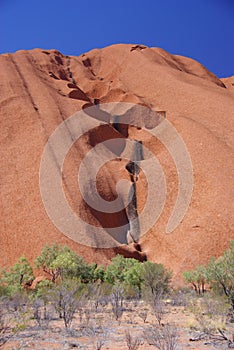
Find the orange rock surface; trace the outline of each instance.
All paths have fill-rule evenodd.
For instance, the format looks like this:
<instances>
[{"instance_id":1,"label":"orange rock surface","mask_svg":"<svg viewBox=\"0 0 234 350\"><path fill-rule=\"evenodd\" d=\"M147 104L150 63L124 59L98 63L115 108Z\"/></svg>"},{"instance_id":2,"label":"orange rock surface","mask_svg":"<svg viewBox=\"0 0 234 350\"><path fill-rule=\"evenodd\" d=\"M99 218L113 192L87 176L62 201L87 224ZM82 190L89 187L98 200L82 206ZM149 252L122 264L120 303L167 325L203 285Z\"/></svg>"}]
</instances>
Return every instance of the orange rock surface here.
<instances>
[{"instance_id":1,"label":"orange rock surface","mask_svg":"<svg viewBox=\"0 0 234 350\"><path fill-rule=\"evenodd\" d=\"M46 243L66 244L90 261L106 264L117 252L128 256L160 262L173 269L175 276L180 276L181 271L206 262L212 255L219 256L234 237L233 215L233 147L234 77L219 79L198 62L189 58L172 55L162 49L128 44L130 45L115 45L101 49L96 49L77 57L66 56L55 50L46 51L39 49L28 51L19 51L14 54L4 54L0 56L0 116L1 120L0 149L1 166L0 170L1 228L1 245L0 266L7 266L13 264L19 256L24 255L32 261ZM194 184L191 202L185 217L173 233L166 234L165 229L176 199L178 188L178 179L174 163L167 151L157 140L148 139L144 132L135 128L129 128L128 136L140 140L156 154L166 175L167 185L167 194L165 207L158 221L140 240L137 244L124 244L116 248L93 248L79 244L67 237L56 228L47 215L41 198L39 184L39 171L42 152L49 137L61 122L86 106L93 105L95 101L99 103L114 102L131 102L166 112L167 119L172 123L185 142L193 164ZM99 142L114 137L124 138L124 133L120 134L107 125L90 132L72 147L64 164L66 195L72 209L93 225L110 227L126 221L126 211L113 214L98 213L88 207L81 199L76 183L77 167L86 152ZM122 178L130 179L129 173L125 170L126 160L116 161L102 169L98 175L97 184L100 194L109 201L116 197L116 182ZM147 187L146 180L141 172L137 185L137 197L140 209L145 205Z\"/></svg>"}]
</instances>

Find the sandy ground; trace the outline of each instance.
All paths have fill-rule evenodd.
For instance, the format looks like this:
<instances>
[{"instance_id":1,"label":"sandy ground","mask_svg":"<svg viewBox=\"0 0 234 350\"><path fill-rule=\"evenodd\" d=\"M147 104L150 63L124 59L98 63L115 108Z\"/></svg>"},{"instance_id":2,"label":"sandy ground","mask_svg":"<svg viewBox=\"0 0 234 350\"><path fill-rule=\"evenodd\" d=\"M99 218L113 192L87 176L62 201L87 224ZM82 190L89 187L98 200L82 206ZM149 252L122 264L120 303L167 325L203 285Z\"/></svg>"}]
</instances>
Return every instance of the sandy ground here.
<instances>
[{"instance_id":1,"label":"sandy ground","mask_svg":"<svg viewBox=\"0 0 234 350\"><path fill-rule=\"evenodd\" d=\"M148 329L157 323L155 316L150 311L149 307L142 303L138 305L128 305L124 312L120 322L115 320L109 307L105 313L98 311L93 313L89 319L84 317L81 323L77 313L74 319L70 330L66 331L62 320L51 320L47 326L41 328L36 325L35 321L31 321L29 326L23 331L16 334L6 343L2 346L2 350L25 349L51 350L60 349L71 349L75 348L82 349L97 349L97 341L103 341L103 350L123 350L127 349L125 334L127 330L135 338L141 339L140 350L154 349L155 347L148 344L144 337ZM190 341L189 339L198 335L197 331L190 327L195 325L194 317L189 310L182 306L178 306L166 305L166 312L163 317L162 324L165 325L169 324L177 329L178 339L178 345L176 349L181 350L200 350L204 349L211 350L216 350L227 349L227 342L223 341L215 344L208 340ZM225 332L230 338L234 332L234 328L233 324L227 324ZM139 314L143 308L148 308L148 314L145 324Z\"/></svg>"}]
</instances>

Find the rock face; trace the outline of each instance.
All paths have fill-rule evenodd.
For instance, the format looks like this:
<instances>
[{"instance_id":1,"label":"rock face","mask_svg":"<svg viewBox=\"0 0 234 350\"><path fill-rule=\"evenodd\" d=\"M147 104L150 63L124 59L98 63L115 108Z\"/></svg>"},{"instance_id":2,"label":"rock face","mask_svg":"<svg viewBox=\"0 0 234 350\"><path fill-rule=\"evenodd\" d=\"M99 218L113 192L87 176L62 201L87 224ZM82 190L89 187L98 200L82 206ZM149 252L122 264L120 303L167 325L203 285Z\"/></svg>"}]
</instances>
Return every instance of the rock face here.
<instances>
[{"instance_id":1,"label":"rock face","mask_svg":"<svg viewBox=\"0 0 234 350\"><path fill-rule=\"evenodd\" d=\"M233 126L234 94L233 77L220 80L199 63L189 58L172 55L160 48L149 48L142 45L115 45L100 50L96 49L77 57L65 56L55 50L46 51L39 49L28 51L19 51L14 54L4 54L0 56L0 116L1 120L0 151L1 245L0 266L12 265L18 257L24 254L32 261L46 243L66 244L90 261L106 264L116 253L162 263L174 270L175 276L179 276L182 271L206 262L211 255L219 256L228 245L230 239L234 239L233 218ZM178 178L175 166L166 148L157 140L148 137L141 128L129 127L116 123L101 125L85 134L70 150L64 163L63 185L67 200L72 209L86 221L95 226L109 228L129 223L129 211L134 212L134 206L115 213L104 213L89 207L82 199L77 187L77 168L85 154L97 144L115 137L122 139L129 138L138 140L156 155L166 175L167 187L166 201L162 214L156 223L149 231L134 242L134 237L118 240L123 244L115 248L92 248L68 238L56 228L47 215L41 197L39 183L40 162L44 147L50 136L57 127L70 116L88 106L94 106L109 102L129 102L166 112L166 117L174 126L185 142L193 164L194 186L190 206L180 225L170 234L165 233L166 225L176 200L178 189ZM147 195L147 185L145 175L123 159L116 159L102 168L97 177L97 188L103 198L110 201L116 198L116 183L122 178L132 181L137 203L137 210L142 211ZM138 181L132 180L135 175ZM85 116L82 122L85 126Z\"/></svg>"}]
</instances>

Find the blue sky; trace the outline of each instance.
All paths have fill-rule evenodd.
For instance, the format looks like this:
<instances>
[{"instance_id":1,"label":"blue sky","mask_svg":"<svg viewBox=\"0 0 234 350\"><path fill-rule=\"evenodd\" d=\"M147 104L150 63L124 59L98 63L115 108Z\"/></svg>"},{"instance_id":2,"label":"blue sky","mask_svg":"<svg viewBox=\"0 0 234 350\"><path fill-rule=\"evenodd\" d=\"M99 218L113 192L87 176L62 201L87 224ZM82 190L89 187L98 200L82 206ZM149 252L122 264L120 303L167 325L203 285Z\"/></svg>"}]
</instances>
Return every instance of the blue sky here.
<instances>
[{"instance_id":1,"label":"blue sky","mask_svg":"<svg viewBox=\"0 0 234 350\"><path fill-rule=\"evenodd\" d=\"M47 49L55 48L67 55L77 55L95 48L99 48L116 43L138 43L156 47L161 47L173 54L178 54L194 58L203 64L214 73L220 77L234 75L234 0L69 0L0 0L0 53L13 52L20 49L31 49L37 47Z\"/></svg>"}]
</instances>

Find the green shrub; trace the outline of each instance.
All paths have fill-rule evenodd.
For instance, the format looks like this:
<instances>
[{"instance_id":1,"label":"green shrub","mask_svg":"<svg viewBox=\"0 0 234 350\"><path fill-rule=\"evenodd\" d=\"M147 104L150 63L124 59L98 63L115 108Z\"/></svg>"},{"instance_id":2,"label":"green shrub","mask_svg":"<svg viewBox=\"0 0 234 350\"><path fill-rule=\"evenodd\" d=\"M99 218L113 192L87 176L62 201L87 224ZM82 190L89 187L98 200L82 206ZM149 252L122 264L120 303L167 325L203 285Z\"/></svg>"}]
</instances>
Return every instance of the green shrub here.
<instances>
[{"instance_id":1,"label":"green shrub","mask_svg":"<svg viewBox=\"0 0 234 350\"><path fill-rule=\"evenodd\" d=\"M131 258L125 258L121 255L118 255L111 260L111 264L107 266L105 273L105 281L106 281L111 284L115 284L117 282L125 283L134 286L140 287L142 281L141 276L141 265L142 265L138 260Z\"/></svg>"},{"instance_id":2,"label":"green shrub","mask_svg":"<svg viewBox=\"0 0 234 350\"><path fill-rule=\"evenodd\" d=\"M205 266L201 265L199 265L193 270L183 272L183 277L186 283L191 284L194 288L195 291L199 294L204 293L205 291L205 284L207 280L207 270Z\"/></svg>"},{"instance_id":3,"label":"green shrub","mask_svg":"<svg viewBox=\"0 0 234 350\"><path fill-rule=\"evenodd\" d=\"M167 269L161 264L154 263L149 261L143 263L142 267L142 271L141 275L143 286L149 290L153 297L155 297L159 295L161 295L169 291L169 287L171 282L172 275L172 271Z\"/></svg>"},{"instance_id":4,"label":"green shrub","mask_svg":"<svg viewBox=\"0 0 234 350\"><path fill-rule=\"evenodd\" d=\"M81 282L86 283L93 282L97 280L103 281L104 277L104 270L102 267L98 267L97 264L89 264L85 262L83 258L65 246L61 247L56 244L50 246L46 245L42 250L40 256L36 257L35 264L36 268L42 268L44 272L48 273L51 277L54 283L59 276L62 280L69 279L80 279Z\"/></svg>"},{"instance_id":5,"label":"green shrub","mask_svg":"<svg viewBox=\"0 0 234 350\"><path fill-rule=\"evenodd\" d=\"M31 266L26 257L22 256L18 260L14 266L8 269L5 269L2 271L2 275L0 280L1 290L4 294L9 295L13 295L18 292L24 290L25 285L30 285L34 278L33 271Z\"/></svg>"},{"instance_id":6,"label":"green shrub","mask_svg":"<svg viewBox=\"0 0 234 350\"><path fill-rule=\"evenodd\" d=\"M227 298L234 311L234 241L231 240L230 247L226 249L223 255L216 259L212 257L207 267L207 276L210 286L214 289L222 291Z\"/></svg>"},{"instance_id":7,"label":"green shrub","mask_svg":"<svg viewBox=\"0 0 234 350\"><path fill-rule=\"evenodd\" d=\"M214 291L218 294L223 294L227 297L228 301L232 307L234 312L234 241L230 241L230 247L225 250L222 256L216 259L217 258L212 257L209 262L207 266L198 266L195 270L183 272L183 276L186 282L192 284L197 292L204 291L204 285L206 281L209 284L213 291Z\"/></svg>"}]
</instances>

